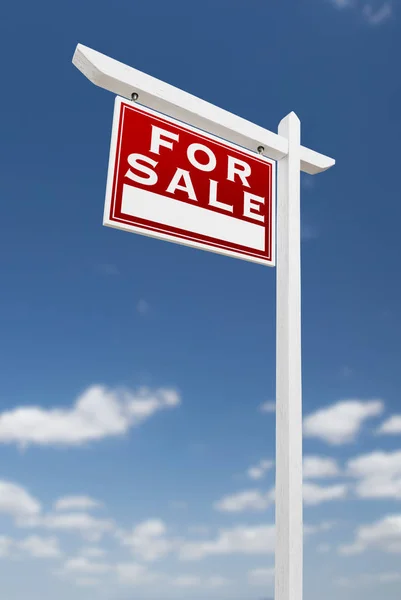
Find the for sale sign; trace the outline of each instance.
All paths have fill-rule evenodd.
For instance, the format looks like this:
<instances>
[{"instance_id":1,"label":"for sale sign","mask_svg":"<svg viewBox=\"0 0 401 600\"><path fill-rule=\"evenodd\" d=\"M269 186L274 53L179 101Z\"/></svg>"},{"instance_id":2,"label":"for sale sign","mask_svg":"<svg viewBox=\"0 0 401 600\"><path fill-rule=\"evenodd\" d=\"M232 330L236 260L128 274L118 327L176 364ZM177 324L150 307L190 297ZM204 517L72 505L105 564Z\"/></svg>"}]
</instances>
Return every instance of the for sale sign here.
<instances>
[{"instance_id":1,"label":"for sale sign","mask_svg":"<svg viewBox=\"0 0 401 600\"><path fill-rule=\"evenodd\" d=\"M104 217L105 225L272 266L274 262L275 162L271 160L127 100L117 97L115 105Z\"/></svg>"}]
</instances>

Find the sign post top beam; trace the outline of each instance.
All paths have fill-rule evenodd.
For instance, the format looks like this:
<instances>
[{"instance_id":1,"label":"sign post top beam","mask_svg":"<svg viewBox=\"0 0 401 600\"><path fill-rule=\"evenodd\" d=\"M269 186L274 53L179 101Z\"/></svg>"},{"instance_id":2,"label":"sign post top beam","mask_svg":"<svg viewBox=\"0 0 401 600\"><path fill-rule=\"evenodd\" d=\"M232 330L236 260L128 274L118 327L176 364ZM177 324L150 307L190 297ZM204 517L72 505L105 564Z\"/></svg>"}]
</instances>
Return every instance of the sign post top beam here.
<instances>
[{"instance_id":1,"label":"sign post top beam","mask_svg":"<svg viewBox=\"0 0 401 600\"><path fill-rule=\"evenodd\" d=\"M212 104L109 57L79 43L73 57L73 64L94 84L118 95L131 99L133 93L137 93L141 104L222 138L255 152L261 145L264 149L263 154L272 159L279 160L288 154L288 140L280 136ZM322 154L301 146L301 170L312 175L325 171L335 164L335 160Z\"/></svg>"}]
</instances>

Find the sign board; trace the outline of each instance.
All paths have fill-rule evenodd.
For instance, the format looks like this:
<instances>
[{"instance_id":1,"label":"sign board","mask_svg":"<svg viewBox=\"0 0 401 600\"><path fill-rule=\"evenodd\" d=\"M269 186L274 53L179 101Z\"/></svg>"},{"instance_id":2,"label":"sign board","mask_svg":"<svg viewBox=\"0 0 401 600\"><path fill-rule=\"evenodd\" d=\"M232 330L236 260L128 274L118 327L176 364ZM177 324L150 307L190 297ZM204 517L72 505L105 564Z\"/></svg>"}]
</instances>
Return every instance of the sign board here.
<instances>
[{"instance_id":1,"label":"sign board","mask_svg":"<svg viewBox=\"0 0 401 600\"><path fill-rule=\"evenodd\" d=\"M269 159L133 102L117 97L115 103L104 215L104 225L272 266L275 260L275 162Z\"/></svg>"}]
</instances>

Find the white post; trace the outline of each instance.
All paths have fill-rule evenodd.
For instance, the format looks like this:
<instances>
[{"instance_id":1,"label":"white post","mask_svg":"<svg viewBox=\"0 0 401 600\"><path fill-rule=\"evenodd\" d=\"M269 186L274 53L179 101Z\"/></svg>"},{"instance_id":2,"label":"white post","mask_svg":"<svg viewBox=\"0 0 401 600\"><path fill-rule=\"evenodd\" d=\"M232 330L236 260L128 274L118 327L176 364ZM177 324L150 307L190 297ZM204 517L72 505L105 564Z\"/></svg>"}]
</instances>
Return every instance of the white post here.
<instances>
[{"instance_id":1,"label":"white post","mask_svg":"<svg viewBox=\"0 0 401 600\"><path fill-rule=\"evenodd\" d=\"M278 162L277 203L277 263L276 348L276 536L275 563L275 600L302 600L303 592L303 525L302 472L302 392L301 369L301 296L300 273L300 168L301 153L300 138L300 121L293 111L280 122L278 130L279 135L288 139L288 154Z\"/></svg>"}]
</instances>

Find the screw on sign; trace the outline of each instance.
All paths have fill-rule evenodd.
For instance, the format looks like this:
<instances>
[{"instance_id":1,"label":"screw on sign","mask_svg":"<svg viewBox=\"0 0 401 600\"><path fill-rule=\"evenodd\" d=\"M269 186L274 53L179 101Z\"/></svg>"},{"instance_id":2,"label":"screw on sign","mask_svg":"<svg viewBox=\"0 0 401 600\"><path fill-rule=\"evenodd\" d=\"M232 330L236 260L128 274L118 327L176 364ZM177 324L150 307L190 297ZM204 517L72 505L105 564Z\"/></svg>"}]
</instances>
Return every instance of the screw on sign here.
<instances>
[{"instance_id":1,"label":"screw on sign","mask_svg":"<svg viewBox=\"0 0 401 600\"><path fill-rule=\"evenodd\" d=\"M104 218L104 224L264 264L274 265L274 240L273 236L275 176L275 162L148 109L117 97L115 107Z\"/></svg>"}]
</instances>

